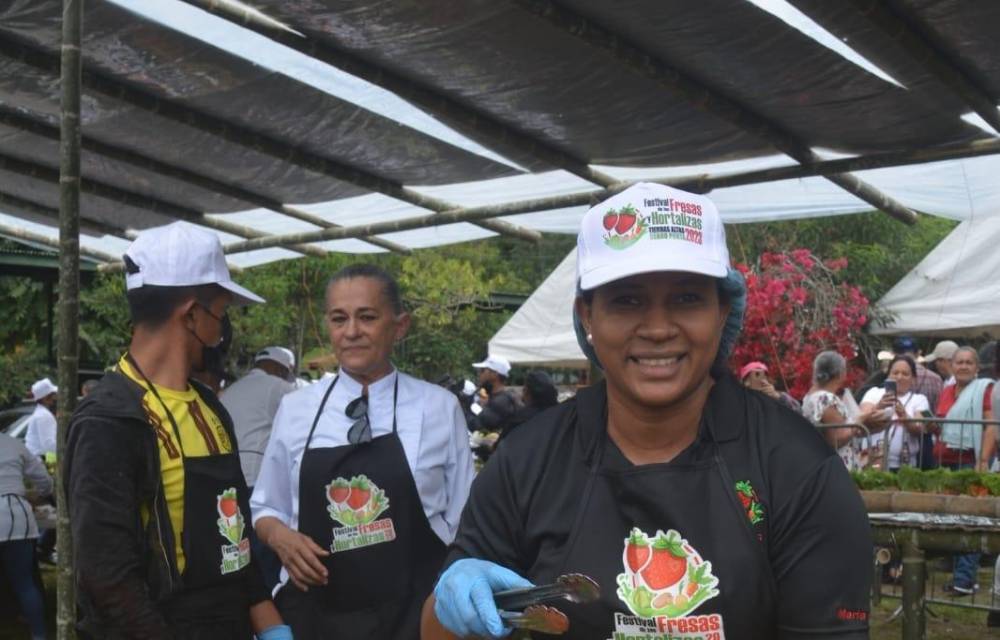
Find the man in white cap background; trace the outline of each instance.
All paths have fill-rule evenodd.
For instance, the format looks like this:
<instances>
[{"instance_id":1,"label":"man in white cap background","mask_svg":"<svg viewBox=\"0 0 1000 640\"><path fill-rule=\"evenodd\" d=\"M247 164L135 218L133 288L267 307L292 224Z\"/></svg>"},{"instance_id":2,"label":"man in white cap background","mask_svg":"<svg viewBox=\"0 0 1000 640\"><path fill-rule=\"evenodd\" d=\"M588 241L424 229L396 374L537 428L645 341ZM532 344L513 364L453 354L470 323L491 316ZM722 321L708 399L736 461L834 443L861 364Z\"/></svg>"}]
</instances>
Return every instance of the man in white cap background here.
<instances>
[{"instance_id":1,"label":"man in white cap background","mask_svg":"<svg viewBox=\"0 0 1000 640\"><path fill-rule=\"evenodd\" d=\"M924 362L941 377L944 386L955 384L955 378L952 371L951 360L959 346L956 342L949 340L945 340L937 343L931 353L924 358Z\"/></svg>"},{"instance_id":2,"label":"man in white cap background","mask_svg":"<svg viewBox=\"0 0 1000 640\"><path fill-rule=\"evenodd\" d=\"M54 414L56 406L58 388L48 377L35 382L31 388L31 396L37 405L29 419L25 434L25 446L29 452L47 462L54 461L57 448L57 424ZM56 529L45 529L38 538L37 555L44 562L55 564L54 550L56 543ZM54 496L47 499L49 504L55 505Z\"/></svg>"},{"instance_id":3,"label":"man in white cap background","mask_svg":"<svg viewBox=\"0 0 1000 640\"><path fill-rule=\"evenodd\" d=\"M282 623L255 565L250 548L249 494L239 461L236 437L229 414L213 393L190 376L206 366L207 354L220 342L227 307L264 301L231 280L218 236L193 225L180 222L142 232L125 253L126 293L133 329L129 349L116 366L80 404L69 424L65 480L72 528L80 625L83 637L112 638L246 639L252 632L263 640L287 640L292 634Z\"/></svg>"},{"instance_id":4,"label":"man in white cap background","mask_svg":"<svg viewBox=\"0 0 1000 640\"><path fill-rule=\"evenodd\" d=\"M27 425L25 437L25 446L32 454L44 458L46 454L54 454L56 450L56 439L57 423L54 415L58 390L48 377L35 382L31 388L31 395L36 405Z\"/></svg>"},{"instance_id":5,"label":"man in white cap background","mask_svg":"<svg viewBox=\"0 0 1000 640\"><path fill-rule=\"evenodd\" d=\"M469 424L470 430L478 430L490 432L502 432L516 412L524 405L514 392L505 386L510 372L511 366L508 360L500 356L490 355L484 361L475 363L471 366L478 370L478 382L481 388L486 392L488 399L482 410Z\"/></svg>"},{"instance_id":6,"label":"man in white cap background","mask_svg":"<svg viewBox=\"0 0 1000 640\"><path fill-rule=\"evenodd\" d=\"M269 346L255 354L253 367L248 373L225 390L220 400L232 417L239 446L240 462L249 490L253 491L263 456L271 433L273 421L283 397L296 389L293 379L295 371L295 356L289 349L278 346ZM260 544L255 536L252 541L252 547L264 576L265 583L270 590L277 584L280 565L276 555L266 545Z\"/></svg>"}]
</instances>

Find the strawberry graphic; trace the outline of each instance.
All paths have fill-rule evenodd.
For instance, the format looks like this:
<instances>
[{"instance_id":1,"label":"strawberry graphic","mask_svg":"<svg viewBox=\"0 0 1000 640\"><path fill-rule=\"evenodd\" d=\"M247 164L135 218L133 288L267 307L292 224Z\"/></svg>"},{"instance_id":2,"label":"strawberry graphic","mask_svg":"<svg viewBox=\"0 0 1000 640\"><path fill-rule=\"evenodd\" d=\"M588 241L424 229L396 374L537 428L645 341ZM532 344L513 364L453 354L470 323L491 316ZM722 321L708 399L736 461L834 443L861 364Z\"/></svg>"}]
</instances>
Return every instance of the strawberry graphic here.
<instances>
[{"instance_id":1,"label":"strawberry graphic","mask_svg":"<svg viewBox=\"0 0 1000 640\"><path fill-rule=\"evenodd\" d=\"M642 578L650 589L656 591L668 588L678 583L684 576L687 570L687 557L677 536L669 537L659 534L652 545L651 559L641 573Z\"/></svg>"},{"instance_id":2,"label":"strawberry graphic","mask_svg":"<svg viewBox=\"0 0 1000 640\"><path fill-rule=\"evenodd\" d=\"M341 504L346 500L351 491L350 483L342 478L337 478L329 487L329 496L331 501L337 504Z\"/></svg>"},{"instance_id":3,"label":"strawberry graphic","mask_svg":"<svg viewBox=\"0 0 1000 640\"><path fill-rule=\"evenodd\" d=\"M633 210L623 209L618 218L618 221L615 227L615 231L620 235L626 233L635 223L637 217Z\"/></svg>"},{"instance_id":4,"label":"strawberry graphic","mask_svg":"<svg viewBox=\"0 0 1000 640\"><path fill-rule=\"evenodd\" d=\"M356 511L368 503L371 495L370 483L366 476L363 475L353 478L350 484L350 492L347 503L350 508Z\"/></svg>"},{"instance_id":5,"label":"strawberry graphic","mask_svg":"<svg viewBox=\"0 0 1000 640\"><path fill-rule=\"evenodd\" d=\"M224 517L229 518L233 517L236 513L238 509L237 501L235 495L224 494L219 503L219 509L224 516Z\"/></svg>"},{"instance_id":6,"label":"strawberry graphic","mask_svg":"<svg viewBox=\"0 0 1000 640\"><path fill-rule=\"evenodd\" d=\"M613 211L609 211L609 212L605 214L602 220L603 225L606 230L609 231L616 226L619 217L618 214Z\"/></svg>"},{"instance_id":7,"label":"strawberry graphic","mask_svg":"<svg viewBox=\"0 0 1000 640\"><path fill-rule=\"evenodd\" d=\"M650 544L648 538L642 531L637 528L633 528L627 541L625 554L626 562L629 571L633 573L637 573L646 566L649 561L651 554Z\"/></svg>"}]
</instances>

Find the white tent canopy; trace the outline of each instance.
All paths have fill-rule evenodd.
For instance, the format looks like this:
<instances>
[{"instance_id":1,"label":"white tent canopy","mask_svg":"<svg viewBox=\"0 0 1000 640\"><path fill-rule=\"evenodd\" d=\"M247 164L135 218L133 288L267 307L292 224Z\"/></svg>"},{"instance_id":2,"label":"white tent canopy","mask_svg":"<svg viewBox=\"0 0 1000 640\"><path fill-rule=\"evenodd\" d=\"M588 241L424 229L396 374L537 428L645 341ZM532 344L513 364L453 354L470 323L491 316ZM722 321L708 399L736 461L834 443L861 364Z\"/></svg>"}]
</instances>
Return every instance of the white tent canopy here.
<instances>
[{"instance_id":1,"label":"white tent canopy","mask_svg":"<svg viewBox=\"0 0 1000 640\"><path fill-rule=\"evenodd\" d=\"M877 304L894 317L884 326L874 328L873 333L969 337L990 334L995 337L1000 330L1000 256L1000 207L992 209L992 214L964 221L882 298Z\"/></svg>"},{"instance_id":2,"label":"white tent canopy","mask_svg":"<svg viewBox=\"0 0 1000 640\"><path fill-rule=\"evenodd\" d=\"M960 333L981 332L1000 325L1000 316L993 301L1000 298L1000 254L994 250L1000 243L1000 180L1000 157L979 158L859 172L866 179L906 205L917 210L964 221L915 270L887 294L880 304L900 318L896 323L880 330L886 333L930 333L943 336L956 327ZM512 363L558 366L584 366L586 361L577 344L570 317L575 289L575 251L572 252L489 342L490 352L510 359ZM810 178L715 190L710 195L727 224L838 215L868 211L870 207L824 181ZM582 210L516 216L521 225L547 218L546 230L575 233Z\"/></svg>"}]
</instances>

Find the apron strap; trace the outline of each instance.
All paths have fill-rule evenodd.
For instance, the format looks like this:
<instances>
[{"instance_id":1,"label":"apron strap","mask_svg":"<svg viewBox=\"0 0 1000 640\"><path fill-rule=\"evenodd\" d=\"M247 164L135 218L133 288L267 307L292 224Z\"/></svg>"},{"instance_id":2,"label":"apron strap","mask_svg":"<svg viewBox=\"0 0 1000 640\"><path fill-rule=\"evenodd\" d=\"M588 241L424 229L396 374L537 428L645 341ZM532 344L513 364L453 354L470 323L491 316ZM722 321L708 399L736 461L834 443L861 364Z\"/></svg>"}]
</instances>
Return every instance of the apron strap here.
<instances>
[{"instance_id":1,"label":"apron strap","mask_svg":"<svg viewBox=\"0 0 1000 640\"><path fill-rule=\"evenodd\" d=\"M331 394L339 379L339 375L333 378L333 380L330 386L324 394L318 409L314 417L303 451L307 450L311 441L312 437L329 397Z\"/></svg>"},{"instance_id":2,"label":"apron strap","mask_svg":"<svg viewBox=\"0 0 1000 640\"><path fill-rule=\"evenodd\" d=\"M324 394L318 409L314 417L303 451L308 450L313 435L330 396L339 379L339 375L334 378L330 386ZM394 383L393 402L393 425L392 433L397 434L398 385L399 379L399 373L397 369Z\"/></svg>"},{"instance_id":3,"label":"apron strap","mask_svg":"<svg viewBox=\"0 0 1000 640\"><path fill-rule=\"evenodd\" d=\"M144 373L130 352L126 352L126 358L128 362L135 370L147 385L150 390L163 408L171 425L181 451L182 458L186 457L178 425L174 417L164 401L156 389L156 387Z\"/></svg>"}]
</instances>

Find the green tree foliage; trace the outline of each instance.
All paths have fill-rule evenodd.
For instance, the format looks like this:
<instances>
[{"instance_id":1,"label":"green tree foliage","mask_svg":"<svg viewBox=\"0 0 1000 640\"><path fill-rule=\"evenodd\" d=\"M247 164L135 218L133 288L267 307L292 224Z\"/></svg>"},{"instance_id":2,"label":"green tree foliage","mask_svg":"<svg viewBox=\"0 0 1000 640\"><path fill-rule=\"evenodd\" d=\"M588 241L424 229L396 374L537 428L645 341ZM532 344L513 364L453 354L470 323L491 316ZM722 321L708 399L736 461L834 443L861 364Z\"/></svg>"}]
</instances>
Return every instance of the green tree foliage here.
<instances>
[{"instance_id":1,"label":"green tree foliage","mask_svg":"<svg viewBox=\"0 0 1000 640\"><path fill-rule=\"evenodd\" d=\"M731 225L727 227L730 250L734 260L750 265L756 264L762 252L780 252L799 247L805 247L822 260L847 258L849 264L839 275L841 281L860 287L865 296L875 302L923 258L958 224L954 221L920 214L917 225L907 226L878 211L861 214L783 222Z\"/></svg>"}]
</instances>

